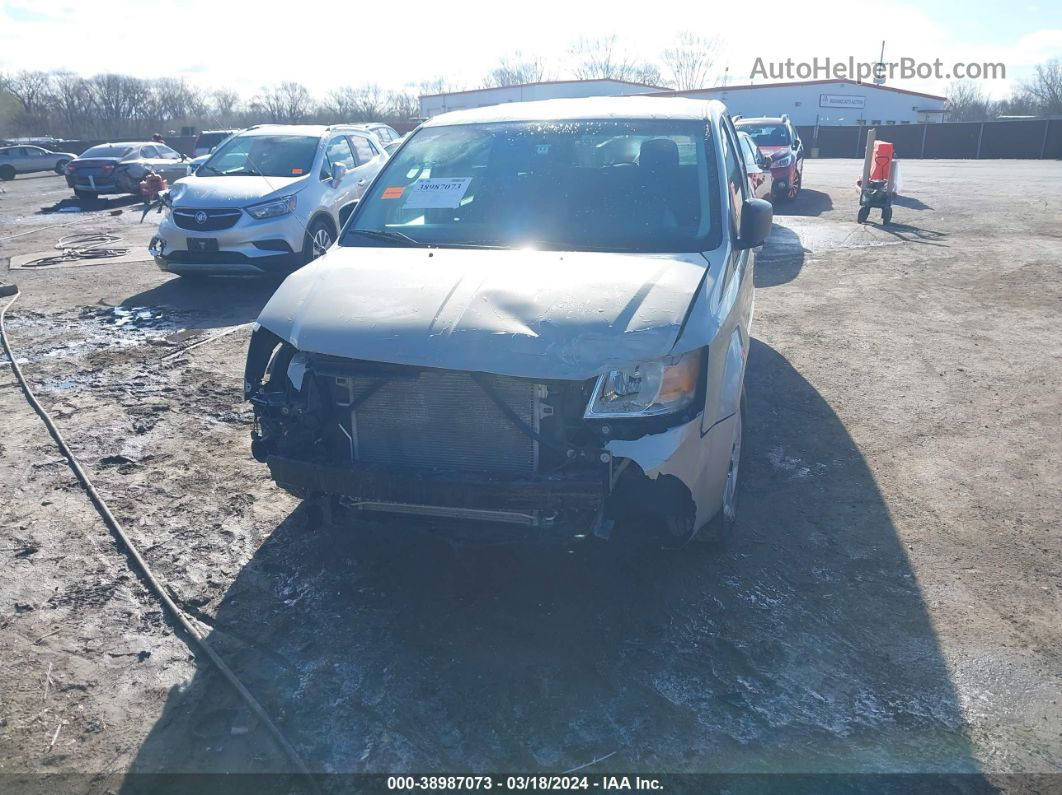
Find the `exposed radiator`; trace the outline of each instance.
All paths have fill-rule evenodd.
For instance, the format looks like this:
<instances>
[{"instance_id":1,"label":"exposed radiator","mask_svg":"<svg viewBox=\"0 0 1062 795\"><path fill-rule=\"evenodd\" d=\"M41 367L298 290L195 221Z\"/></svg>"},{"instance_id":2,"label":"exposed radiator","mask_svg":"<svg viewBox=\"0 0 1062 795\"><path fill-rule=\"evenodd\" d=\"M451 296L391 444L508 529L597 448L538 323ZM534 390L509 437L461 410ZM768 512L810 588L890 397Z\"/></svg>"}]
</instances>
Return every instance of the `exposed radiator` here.
<instances>
[{"instance_id":1,"label":"exposed radiator","mask_svg":"<svg viewBox=\"0 0 1062 795\"><path fill-rule=\"evenodd\" d=\"M373 376L358 376L337 379L337 386L345 386L350 399L346 405L356 404L351 410L352 447L355 460L364 464L520 475L533 474L537 468L537 443L513 424L467 372L424 370L388 380L369 394L383 379ZM534 383L504 376L487 376L499 397L531 428L538 430L538 393Z\"/></svg>"}]
</instances>

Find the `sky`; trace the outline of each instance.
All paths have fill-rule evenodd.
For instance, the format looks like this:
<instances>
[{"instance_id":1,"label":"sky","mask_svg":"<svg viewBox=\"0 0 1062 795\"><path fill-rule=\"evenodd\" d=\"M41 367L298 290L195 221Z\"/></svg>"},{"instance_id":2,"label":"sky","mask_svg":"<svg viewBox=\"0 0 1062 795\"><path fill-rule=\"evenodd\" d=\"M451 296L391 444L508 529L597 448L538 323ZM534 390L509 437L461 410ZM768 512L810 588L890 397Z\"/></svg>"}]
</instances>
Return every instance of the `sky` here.
<instances>
[{"instance_id":1,"label":"sky","mask_svg":"<svg viewBox=\"0 0 1062 795\"><path fill-rule=\"evenodd\" d=\"M543 56L550 79L570 77L570 44L579 38L612 35L639 59L653 60L682 30L721 40L717 60L731 84L746 84L757 56L768 61L825 59L875 61L884 38L886 61L907 57L923 61L1004 63L1007 79L983 80L982 86L993 99L1004 96L1039 63L1062 56L1062 3L1052 0L1001 2L934 0L912 3L875 1L714 3L704 0L676 0L650 7L644 1L536 0L525 4L492 0L374 3L268 0L153 0L149 3L130 0L0 0L0 72L64 69L87 75L110 70L147 77L174 76L205 89L227 86L249 97L263 86L286 80L300 81L319 98L338 86L373 83L396 91L439 76L465 87L476 87L500 59L518 51ZM946 93L947 79L894 79L888 85L933 93Z\"/></svg>"}]
</instances>

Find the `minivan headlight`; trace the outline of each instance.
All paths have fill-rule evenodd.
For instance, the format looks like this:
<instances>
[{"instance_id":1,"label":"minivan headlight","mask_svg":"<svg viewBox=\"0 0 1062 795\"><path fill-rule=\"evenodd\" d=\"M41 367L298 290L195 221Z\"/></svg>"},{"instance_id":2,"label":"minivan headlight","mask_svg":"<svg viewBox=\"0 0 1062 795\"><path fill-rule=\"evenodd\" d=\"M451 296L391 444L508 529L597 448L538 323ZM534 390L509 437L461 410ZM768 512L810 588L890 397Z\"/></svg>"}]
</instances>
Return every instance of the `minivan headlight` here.
<instances>
[{"instance_id":1,"label":"minivan headlight","mask_svg":"<svg viewBox=\"0 0 1062 795\"><path fill-rule=\"evenodd\" d=\"M257 219L273 218L289 214L294 211L297 203L297 195L292 195L251 206L246 208L246 211L253 217Z\"/></svg>"},{"instance_id":2,"label":"minivan headlight","mask_svg":"<svg viewBox=\"0 0 1062 795\"><path fill-rule=\"evenodd\" d=\"M677 412L689 406L697 391L702 358L701 351L696 350L677 358L670 358L641 363L629 367L611 370L599 376L584 416L586 419L653 416Z\"/></svg>"}]
</instances>

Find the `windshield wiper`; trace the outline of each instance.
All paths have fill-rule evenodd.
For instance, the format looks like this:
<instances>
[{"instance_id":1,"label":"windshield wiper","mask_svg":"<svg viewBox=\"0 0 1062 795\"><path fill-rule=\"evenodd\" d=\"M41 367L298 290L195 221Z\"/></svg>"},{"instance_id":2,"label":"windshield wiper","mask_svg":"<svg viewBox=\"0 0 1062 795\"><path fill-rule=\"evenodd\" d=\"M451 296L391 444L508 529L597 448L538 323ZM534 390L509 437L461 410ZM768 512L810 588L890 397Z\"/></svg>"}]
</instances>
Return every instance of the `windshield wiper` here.
<instances>
[{"instance_id":1,"label":"windshield wiper","mask_svg":"<svg viewBox=\"0 0 1062 795\"><path fill-rule=\"evenodd\" d=\"M220 176L226 175L220 171L216 168L210 165L204 164L198 168L209 170Z\"/></svg>"},{"instance_id":2,"label":"windshield wiper","mask_svg":"<svg viewBox=\"0 0 1062 795\"><path fill-rule=\"evenodd\" d=\"M389 230L382 230L360 229L355 228L347 231L352 233L375 239L406 243L413 246L421 247L425 247L429 244L417 240L401 232Z\"/></svg>"}]
</instances>

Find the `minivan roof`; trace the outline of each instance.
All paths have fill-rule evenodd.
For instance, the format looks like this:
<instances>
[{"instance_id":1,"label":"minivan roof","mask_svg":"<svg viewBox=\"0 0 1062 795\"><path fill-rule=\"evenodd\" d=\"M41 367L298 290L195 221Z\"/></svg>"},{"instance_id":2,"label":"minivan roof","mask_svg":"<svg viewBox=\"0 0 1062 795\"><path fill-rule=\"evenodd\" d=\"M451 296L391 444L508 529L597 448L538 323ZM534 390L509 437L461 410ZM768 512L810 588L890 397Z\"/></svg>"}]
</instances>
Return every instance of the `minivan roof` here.
<instances>
[{"instance_id":1,"label":"minivan roof","mask_svg":"<svg viewBox=\"0 0 1062 795\"><path fill-rule=\"evenodd\" d=\"M539 121L605 119L668 119L697 120L717 117L726 107L717 100L664 97L619 96L615 97L595 97L506 103L487 107L455 111L439 115L424 123L423 127L514 121Z\"/></svg>"}]
</instances>

